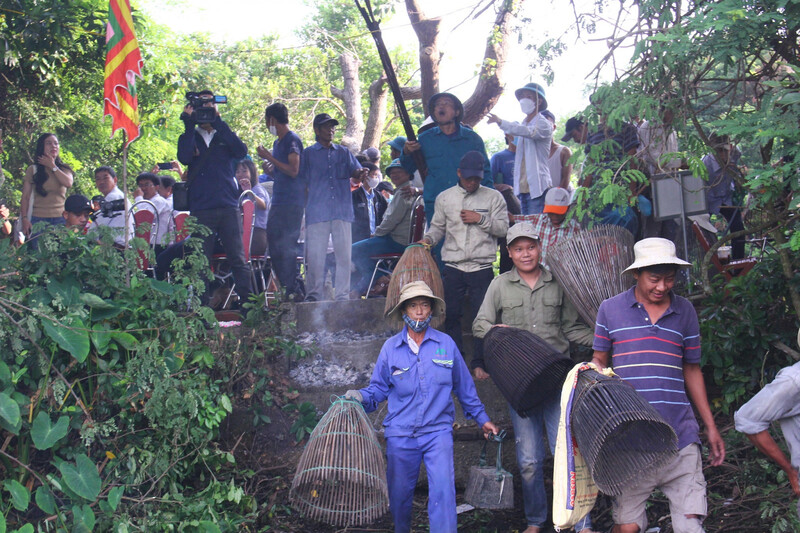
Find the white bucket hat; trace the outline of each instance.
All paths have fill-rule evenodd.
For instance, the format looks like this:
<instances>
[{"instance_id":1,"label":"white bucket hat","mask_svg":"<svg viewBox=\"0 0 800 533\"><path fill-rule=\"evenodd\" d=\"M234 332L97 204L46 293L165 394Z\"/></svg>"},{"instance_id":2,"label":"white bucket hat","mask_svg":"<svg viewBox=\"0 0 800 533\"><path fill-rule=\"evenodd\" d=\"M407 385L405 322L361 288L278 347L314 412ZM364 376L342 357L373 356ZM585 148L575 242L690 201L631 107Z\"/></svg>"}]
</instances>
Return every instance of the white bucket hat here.
<instances>
[{"instance_id":1,"label":"white bucket hat","mask_svg":"<svg viewBox=\"0 0 800 533\"><path fill-rule=\"evenodd\" d=\"M621 273L622 274L650 266L666 264L675 265L679 267L691 266L689 263L677 257L675 244L671 241L667 239L654 237L641 240L635 243L634 247L635 261Z\"/></svg>"},{"instance_id":2,"label":"white bucket hat","mask_svg":"<svg viewBox=\"0 0 800 533\"><path fill-rule=\"evenodd\" d=\"M422 296L432 299L432 316L437 317L443 314L445 307L444 301L440 298L434 295L432 291L424 281L415 281L406 284L402 287L397 305L385 315L387 318L396 320L402 322L402 309L405 302L414 298Z\"/></svg>"}]
</instances>

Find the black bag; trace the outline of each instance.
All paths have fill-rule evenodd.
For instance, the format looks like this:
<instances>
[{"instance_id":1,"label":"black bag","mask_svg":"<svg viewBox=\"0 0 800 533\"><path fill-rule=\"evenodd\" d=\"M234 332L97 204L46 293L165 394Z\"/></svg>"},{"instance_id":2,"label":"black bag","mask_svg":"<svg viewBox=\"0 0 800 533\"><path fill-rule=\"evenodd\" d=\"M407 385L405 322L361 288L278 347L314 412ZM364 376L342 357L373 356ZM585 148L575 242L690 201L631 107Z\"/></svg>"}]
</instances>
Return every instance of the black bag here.
<instances>
[{"instance_id":1,"label":"black bag","mask_svg":"<svg viewBox=\"0 0 800 533\"><path fill-rule=\"evenodd\" d=\"M176 182L173 186L173 209L176 211L190 211L189 198L189 182L182 181L180 182Z\"/></svg>"}]
</instances>

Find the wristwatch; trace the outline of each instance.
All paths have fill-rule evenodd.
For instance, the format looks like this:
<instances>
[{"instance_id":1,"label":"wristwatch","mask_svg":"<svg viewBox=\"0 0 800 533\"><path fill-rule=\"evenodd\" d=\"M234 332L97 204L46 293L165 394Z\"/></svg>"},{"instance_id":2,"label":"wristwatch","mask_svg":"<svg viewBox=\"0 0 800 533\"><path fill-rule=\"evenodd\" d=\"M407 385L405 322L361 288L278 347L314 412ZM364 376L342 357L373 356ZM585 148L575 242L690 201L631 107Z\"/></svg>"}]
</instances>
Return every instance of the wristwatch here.
<instances>
[{"instance_id":1,"label":"wristwatch","mask_svg":"<svg viewBox=\"0 0 800 533\"><path fill-rule=\"evenodd\" d=\"M53 171L51 172L55 172L59 170L59 167L58 166L54 166L51 170Z\"/></svg>"}]
</instances>

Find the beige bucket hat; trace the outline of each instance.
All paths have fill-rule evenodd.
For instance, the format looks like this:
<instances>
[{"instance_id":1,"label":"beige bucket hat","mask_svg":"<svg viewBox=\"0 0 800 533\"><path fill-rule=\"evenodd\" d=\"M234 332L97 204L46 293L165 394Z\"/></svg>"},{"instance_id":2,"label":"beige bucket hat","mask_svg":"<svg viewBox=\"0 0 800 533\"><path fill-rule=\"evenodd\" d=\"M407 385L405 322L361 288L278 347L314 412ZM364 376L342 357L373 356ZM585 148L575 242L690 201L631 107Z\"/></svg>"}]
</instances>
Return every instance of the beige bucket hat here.
<instances>
[{"instance_id":1,"label":"beige bucket hat","mask_svg":"<svg viewBox=\"0 0 800 533\"><path fill-rule=\"evenodd\" d=\"M515 239L523 237L538 241L540 237L530 222L518 222L511 226L510 226L507 232L506 239L507 245L510 246Z\"/></svg>"},{"instance_id":2,"label":"beige bucket hat","mask_svg":"<svg viewBox=\"0 0 800 533\"><path fill-rule=\"evenodd\" d=\"M403 304L407 301L417 297L424 296L429 298L433 301L432 310L432 316L437 317L443 315L445 308L445 304L442 299L434 295L429 286L423 281L414 281L403 286L400 293L398 304L386 314L387 318L402 322L402 310Z\"/></svg>"},{"instance_id":3,"label":"beige bucket hat","mask_svg":"<svg viewBox=\"0 0 800 533\"><path fill-rule=\"evenodd\" d=\"M671 264L680 267L691 266L689 263L677 257L675 244L671 241L667 239L654 237L641 240L635 243L634 248L635 262L622 272L623 274L627 272L650 266L665 264Z\"/></svg>"}]
</instances>

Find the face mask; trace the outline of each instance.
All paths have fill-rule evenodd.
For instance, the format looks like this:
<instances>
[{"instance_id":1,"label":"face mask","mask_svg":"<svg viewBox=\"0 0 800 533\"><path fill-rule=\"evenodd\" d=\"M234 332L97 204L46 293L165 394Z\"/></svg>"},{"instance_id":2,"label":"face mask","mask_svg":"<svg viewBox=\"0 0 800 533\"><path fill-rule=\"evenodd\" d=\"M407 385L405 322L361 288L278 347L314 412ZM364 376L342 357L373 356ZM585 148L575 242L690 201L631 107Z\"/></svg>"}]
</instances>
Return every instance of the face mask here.
<instances>
[{"instance_id":1,"label":"face mask","mask_svg":"<svg viewBox=\"0 0 800 533\"><path fill-rule=\"evenodd\" d=\"M278 135L276 126L272 125L271 124L268 128L271 135L276 136Z\"/></svg>"},{"instance_id":2,"label":"face mask","mask_svg":"<svg viewBox=\"0 0 800 533\"><path fill-rule=\"evenodd\" d=\"M527 115L535 111L536 107L536 103L531 99L527 98L524 98L519 100L520 107L523 113Z\"/></svg>"},{"instance_id":3,"label":"face mask","mask_svg":"<svg viewBox=\"0 0 800 533\"><path fill-rule=\"evenodd\" d=\"M420 333L426 329L430 323L432 319L432 312L427 318L421 321L414 320L410 318L407 314L403 314L402 317L404 322L408 328L417 333Z\"/></svg>"},{"instance_id":4,"label":"face mask","mask_svg":"<svg viewBox=\"0 0 800 533\"><path fill-rule=\"evenodd\" d=\"M370 189L373 189L379 184L380 180L378 177L371 177L367 178L367 184Z\"/></svg>"}]
</instances>

